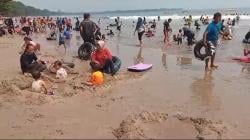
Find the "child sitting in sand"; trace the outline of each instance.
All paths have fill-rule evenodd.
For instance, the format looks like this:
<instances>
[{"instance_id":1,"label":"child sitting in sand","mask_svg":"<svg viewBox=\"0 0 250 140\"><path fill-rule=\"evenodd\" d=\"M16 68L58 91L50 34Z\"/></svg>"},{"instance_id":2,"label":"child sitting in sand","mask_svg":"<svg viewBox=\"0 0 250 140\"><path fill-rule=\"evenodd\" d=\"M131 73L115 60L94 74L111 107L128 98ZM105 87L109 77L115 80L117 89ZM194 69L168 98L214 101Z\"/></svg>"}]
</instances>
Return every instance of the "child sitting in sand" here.
<instances>
[{"instance_id":1,"label":"child sitting in sand","mask_svg":"<svg viewBox=\"0 0 250 140\"><path fill-rule=\"evenodd\" d=\"M108 37L109 36L114 36L114 33L111 29L108 34L107 32Z\"/></svg>"},{"instance_id":2,"label":"child sitting in sand","mask_svg":"<svg viewBox=\"0 0 250 140\"><path fill-rule=\"evenodd\" d=\"M49 40L56 40L57 38L56 30L53 28L52 28L48 38L46 39Z\"/></svg>"},{"instance_id":3,"label":"child sitting in sand","mask_svg":"<svg viewBox=\"0 0 250 140\"><path fill-rule=\"evenodd\" d=\"M83 83L86 85L89 86L98 86L103 84L104 82L104 76L102 72L100 71L95 71L97 72L93 72L91 76L91 79L88 81Z\"/></svg>"},{"instance_id":4,"label":"child sitting in sand","mask_svg":"<svg viewBox=\"0 0 250 140\"><path fill-rule=\"evenodd\" d=\"M148 37L150 37L154 36L153 31L152 32L151 28L148 28L147 32L144 34Z\"/></svg>"},{"instance_id":5,"label":"child sitting in sand","mask_svg":"<svg viewBox=\"0 0 250 140\"><path fill-rule=\"evenodd\" d=\"M232 40L232 31L231 27L227 25L226 27L225 25L224 34L222 36L224 40Z\"/></svg>"},{"instance_id":6,"label":"child sitting in sand","mask_svg":"<svg viewBox=\"0 0 250 140\"><path fill-rule=\"evenodd\" d=\"M32 73L32 77L33 77L35 81L33 81L32 86L32 91L34 92L46 94L48 93L47 86L43 80L41 80L41 73L37 71Z\"/></svg>"},{"instance_id":7,"label":"child sitting in sand","mask_svg":"<svg viewBox=\"0 0 250 140\"><path fill-rule=\"evenodd\" d=\"M57 68L58 66L56 65L60 64L58 65L62 64L62 66L61 67L65 69L68 75L69 74L79 74L73 70L74 66L74 63L67 63L59 61L55 61L49 68L50 73L56 74L57 72Z\"/></svg>"},{"instance_id":8,"label":"child sitting in sand","mask_svg":"<svg viewBox=\"0 0 250 140\"><path fill-rule=\"evenodd\" d=\"M60 61L56 61L54 64L54 68L56 69L56 78L60 80L65 80L66 79L68 75L67 72L63 67L61 62Z\"/></svg>"}]
</instances>

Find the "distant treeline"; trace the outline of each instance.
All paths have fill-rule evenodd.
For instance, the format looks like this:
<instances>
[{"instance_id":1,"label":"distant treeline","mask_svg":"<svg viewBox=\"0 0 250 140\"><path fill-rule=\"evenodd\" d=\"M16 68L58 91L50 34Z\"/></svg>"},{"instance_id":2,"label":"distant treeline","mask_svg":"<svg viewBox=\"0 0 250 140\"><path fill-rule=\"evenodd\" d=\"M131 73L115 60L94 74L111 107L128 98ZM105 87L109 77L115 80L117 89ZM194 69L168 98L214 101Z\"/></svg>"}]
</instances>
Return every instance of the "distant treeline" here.
<instances>
[{"instance_id":1,"label":"distant treeline","mask_svg":"<svg viewBox=\"0 0 250 140\"><path fill-rule=\"evenodd\" d=\"M10 0L0 0L0 13L1 15L10 16L41 16L58 15L62 15L66 13L60 12L56 12L50 11L46 9L43 10L35 8L31 6L27 6L25 5L21 2Z\"/></svg>"}]
</instances>

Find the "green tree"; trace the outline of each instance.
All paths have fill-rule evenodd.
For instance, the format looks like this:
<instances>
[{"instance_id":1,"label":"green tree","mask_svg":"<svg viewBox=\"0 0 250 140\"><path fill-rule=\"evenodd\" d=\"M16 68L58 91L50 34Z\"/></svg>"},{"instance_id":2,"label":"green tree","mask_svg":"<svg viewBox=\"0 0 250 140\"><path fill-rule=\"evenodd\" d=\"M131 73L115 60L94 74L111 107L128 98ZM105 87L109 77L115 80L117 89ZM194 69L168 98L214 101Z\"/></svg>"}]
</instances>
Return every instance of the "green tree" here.
<instances>
[{"instance_id":1,"label":"green tree","mask_svg":"<svg viewBox=\"0 0 250 140\"><path fill-rule=\"evenodd\" d=\"M0 14L4 14L4 15L8 13L9 7L9 3L13 0L0 0Z\"/></svg>"},{"instance_id":2,"label":"green tree","mask_svg":"<svg viewBox=\"0 0 250 140\"><path fill-rule=\"evenodd\" d=\"M2 14L6 16L44 16L55 15L64 14L66 13L58 12L53 12L46 9L43 10L35 8L31 6L27 6L22 3L22 2L10 0L0 0L0 14Z\"/></svg>"}]
</instances>

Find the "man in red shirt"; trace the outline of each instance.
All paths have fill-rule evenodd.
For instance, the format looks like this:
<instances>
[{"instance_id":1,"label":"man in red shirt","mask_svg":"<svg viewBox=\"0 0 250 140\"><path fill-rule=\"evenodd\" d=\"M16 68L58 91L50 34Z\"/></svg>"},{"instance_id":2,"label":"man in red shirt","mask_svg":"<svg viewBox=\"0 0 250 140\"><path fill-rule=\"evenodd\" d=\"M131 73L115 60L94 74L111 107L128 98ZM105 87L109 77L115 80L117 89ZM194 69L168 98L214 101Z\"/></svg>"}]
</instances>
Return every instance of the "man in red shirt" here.
<instances>
[{"instance_id":1,"label":"man in red shirt","mask_svg":"<svg viewBox=\"0 0 250 140\"><path fill-rule=\"evenodd\" d=\"M91 57L91 61L90 64L93 70L95 71L100 70L106 73L109 73L110 72L112 76L115 74L113 61L112 60L112 55L109 49L105 47L105 42L101 40L100 42L99 40L96 46L97 49L93 53Z\"/></svg>"}]
</instances>

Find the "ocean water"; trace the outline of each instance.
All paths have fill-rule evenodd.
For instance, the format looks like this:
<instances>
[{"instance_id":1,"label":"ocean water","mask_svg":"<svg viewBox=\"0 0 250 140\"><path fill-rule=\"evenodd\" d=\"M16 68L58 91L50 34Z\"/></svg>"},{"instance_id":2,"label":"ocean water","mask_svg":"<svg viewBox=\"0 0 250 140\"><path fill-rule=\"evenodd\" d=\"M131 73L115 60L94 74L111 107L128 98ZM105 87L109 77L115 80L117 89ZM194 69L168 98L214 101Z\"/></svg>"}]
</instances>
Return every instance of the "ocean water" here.
<instances>
[{"instance_id":1,"label":"ocean water","mask_svg":"<svg viewBox=\"0 0 250 140\"><path fill-rule=\"evenodd\" d=\"M250 8L240 8L238 9L222 9L194 10L173 9L165 9L145 10L140 10L120 11L114 11L98 13L94 13L91 15L95 18L114 19L119 16L121 19L126 20L135 20L139 18L137 17L145 17L150 20L157 19L158 15L159 17L160 15L161 19L166 19L171 18L177 20L183 19L185 17L189 17L187 16L192 15L193 17L193 19L198 19L202 16L201 15L207 16L211 19L212 18L214 13L216 12L220 12L224 15L223 18L235 18L235 14L237 13L239 14L241 19L244 20L248 20L250 19L250 15L249 14Z\"/></svg>"}]
</instances>

